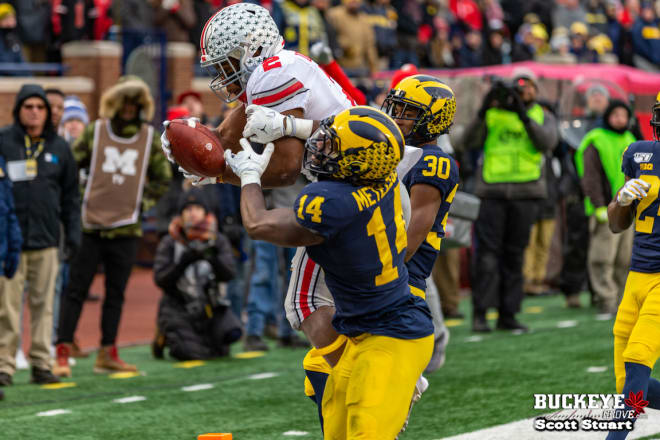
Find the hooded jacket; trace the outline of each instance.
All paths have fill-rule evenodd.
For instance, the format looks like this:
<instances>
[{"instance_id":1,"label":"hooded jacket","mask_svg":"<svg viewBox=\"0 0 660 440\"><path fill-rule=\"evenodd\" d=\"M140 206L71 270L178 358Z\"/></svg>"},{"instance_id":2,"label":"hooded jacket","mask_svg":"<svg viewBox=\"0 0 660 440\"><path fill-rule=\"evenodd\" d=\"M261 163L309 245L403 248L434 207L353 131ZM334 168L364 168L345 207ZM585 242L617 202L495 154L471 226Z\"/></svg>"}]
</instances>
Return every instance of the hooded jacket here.
<instances>
[{"instance_id":1,"label":"hooded jacket","mask_svg":"<svg viewBox=\"0 0 660 440\"><path fill-rule=\"evenodd\" d=\"M24 250L35 250L58 246L60 238L60 222L64 225L66 247L74 251L79 245L81 237L80 210L77 167L70 149L65 140L57 135L51 121L51 110L43 88L35 84L26 84L18 91L13 111L14 123L0 129L0 155L4 157L9 168L13 162L26 160L26 150L25 143L27 134L19 119L19 111L26 98L39 97L44 101L47 112L46 122L42 136L44 140L44 148L37 158L37 175L33 180L13 181L13 191L16 213L22 233Z\"/></svg>"}]
</instances>

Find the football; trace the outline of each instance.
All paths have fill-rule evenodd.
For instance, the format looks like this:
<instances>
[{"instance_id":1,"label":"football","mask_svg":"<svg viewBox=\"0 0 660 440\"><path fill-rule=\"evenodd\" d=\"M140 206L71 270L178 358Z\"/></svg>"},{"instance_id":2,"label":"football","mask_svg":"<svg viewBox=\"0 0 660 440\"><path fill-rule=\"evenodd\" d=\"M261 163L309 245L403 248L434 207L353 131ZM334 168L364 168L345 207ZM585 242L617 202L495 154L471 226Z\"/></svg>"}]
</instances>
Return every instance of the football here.
<instances>
[{"instance_id":1,"label":"football","mask_svg":"<svg viewBox=\"0 0 660 440\"><path fill-rule=\"evenodd\" d=\"M195 120L173 119L167 127L166 131L167 137L170 142L171 152L177 163L183 168L191 173L206 177L216 177L222 174L225 169L224 150L218 139L210 129Z\"/></svg>"}]
</instances>

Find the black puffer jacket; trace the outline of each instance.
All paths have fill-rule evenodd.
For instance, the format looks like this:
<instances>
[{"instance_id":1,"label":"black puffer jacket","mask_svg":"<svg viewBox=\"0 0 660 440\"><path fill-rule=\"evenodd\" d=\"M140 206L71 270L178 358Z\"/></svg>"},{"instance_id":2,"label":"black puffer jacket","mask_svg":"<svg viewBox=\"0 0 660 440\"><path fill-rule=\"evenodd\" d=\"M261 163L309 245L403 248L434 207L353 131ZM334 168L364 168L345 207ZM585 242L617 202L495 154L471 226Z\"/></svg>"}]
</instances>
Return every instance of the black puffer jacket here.
<instances>
[{"instance_id":1,"label":"black puffer jacket","mask_svg":"<svg viewBox=\"0 0 660 440\"><path fill-rule=\"evenodd\" d=\"M46 105L47 115L45 130L41 136L45 139L44 148L37 158L37 177L32 180L13 181L13 190L16 212L22 233L24 250L32 250L58 246L60 237L60 221L64 226L66 244L70 251L77 249L80 243L81 236L80 210L77 167L71 151L66 141L57 135L51 123L50 107L42 87L34 84L27 84L22 87L17 96L14 108L14 124L0 128L0 154L6 159L8 170L13 162L26 160L25 138L27 134L19 119L19 111L24 100L33 97L40 97Z\"/></svg>"}]
</instances>

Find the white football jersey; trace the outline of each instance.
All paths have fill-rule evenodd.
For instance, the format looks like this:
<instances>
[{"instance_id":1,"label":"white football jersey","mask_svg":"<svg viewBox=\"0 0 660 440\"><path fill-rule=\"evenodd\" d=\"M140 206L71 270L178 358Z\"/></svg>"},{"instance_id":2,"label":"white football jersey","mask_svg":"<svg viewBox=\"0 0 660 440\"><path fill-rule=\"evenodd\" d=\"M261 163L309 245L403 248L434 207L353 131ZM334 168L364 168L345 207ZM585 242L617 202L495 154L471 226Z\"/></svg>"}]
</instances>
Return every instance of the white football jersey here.
<instances>
[{"instance_id":1,"label":"white football jersey","mask_svg":"<svg viewBox=\"0 0 660 440\"><path fill-rule=\"evenodd\" d=\"M277 55L267 59L251 74L246 87L246 95L247 103L260 105L271 108L281 113L291 109L299 108L303 109L305 119L322 120L354 105L353 101L336 82L325 73L316 63L306 56L290 50L281 50Z\"/></svg>"}]
</instances>

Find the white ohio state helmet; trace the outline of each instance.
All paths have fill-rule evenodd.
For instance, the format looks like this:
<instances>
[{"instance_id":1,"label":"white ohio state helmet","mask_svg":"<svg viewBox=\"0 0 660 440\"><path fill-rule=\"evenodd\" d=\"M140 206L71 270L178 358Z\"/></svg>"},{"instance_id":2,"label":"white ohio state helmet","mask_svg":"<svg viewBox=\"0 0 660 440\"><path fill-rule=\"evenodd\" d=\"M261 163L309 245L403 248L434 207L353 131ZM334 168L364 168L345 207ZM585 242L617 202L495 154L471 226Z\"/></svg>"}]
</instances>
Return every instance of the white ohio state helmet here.
<instances>
[{"instance_id":1,"label":"white ohio state helmet","mask_svg":"<svg viewBox=\"0 0 660 440\"><path fill-rule=\"evenodd\" d=\"M236 101L245 90L250 74L266 59L274 55L282 49L284 42L274 21L267 10L261 6L249 3L237 3L220 10L208 20L202 32L200 44L201 54L201 66L209 71L214 78L210 82L209 86L219 97L227 102ZM234 83L240 86L240 92L229 93L227 86Z\"/></svg>"}]
</instances>

